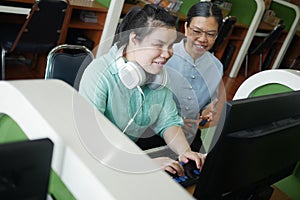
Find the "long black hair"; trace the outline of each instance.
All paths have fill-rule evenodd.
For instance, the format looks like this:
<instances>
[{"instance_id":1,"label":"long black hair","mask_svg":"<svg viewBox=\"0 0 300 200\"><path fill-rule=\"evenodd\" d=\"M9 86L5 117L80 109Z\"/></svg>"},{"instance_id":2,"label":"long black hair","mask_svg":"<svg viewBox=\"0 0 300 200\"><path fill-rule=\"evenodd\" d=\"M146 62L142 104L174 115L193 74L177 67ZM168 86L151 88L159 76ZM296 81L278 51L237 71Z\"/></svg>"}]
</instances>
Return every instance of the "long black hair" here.
<instances>
[{"instance_id":1,"label":"long black hair","mask_svg":"<svg viewBox=\"0 0 300 200\"><path fill-rule=\"evenodd\" d=\"M129 39L130 32L135 32L137 40L143 40L145 36L149 35L153 30L153 28L160 27L166 27L175 28L177 24L178 19L176 16L172 15L165 10L161 7L152 5L147 3L143 8L135 7L130 10L125 16L122 20L117 29L117 34L115 38L115 42L118 42L119 47L127 44Z\"/></svg>"}]
</instances>

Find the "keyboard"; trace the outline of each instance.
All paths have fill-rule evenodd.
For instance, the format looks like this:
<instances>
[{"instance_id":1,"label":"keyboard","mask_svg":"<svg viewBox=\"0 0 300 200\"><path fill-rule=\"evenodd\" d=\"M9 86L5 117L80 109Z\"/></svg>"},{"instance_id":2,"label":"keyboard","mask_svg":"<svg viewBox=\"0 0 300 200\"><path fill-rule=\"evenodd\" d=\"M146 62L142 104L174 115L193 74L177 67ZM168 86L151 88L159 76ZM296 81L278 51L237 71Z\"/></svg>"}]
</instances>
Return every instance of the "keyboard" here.
<instances>
[{"instance_id":1,"label":"keyboard","mask_svg":"<svg viewBox=\"0 0 300 200\"><path fill-rule=\"evenodd\" d=\"M198 181L200 176L200 172L199 168L198 170L194 161L189 161L189 162L185 164L186 163L181 163L184 169L184 173L186 173L182 176L178 176L177 174L172 174L168 172L167 172L173 179L173 180L179 184L184 187L188 187L192 185L195 185Z\"/></svg>"}]
</instances>

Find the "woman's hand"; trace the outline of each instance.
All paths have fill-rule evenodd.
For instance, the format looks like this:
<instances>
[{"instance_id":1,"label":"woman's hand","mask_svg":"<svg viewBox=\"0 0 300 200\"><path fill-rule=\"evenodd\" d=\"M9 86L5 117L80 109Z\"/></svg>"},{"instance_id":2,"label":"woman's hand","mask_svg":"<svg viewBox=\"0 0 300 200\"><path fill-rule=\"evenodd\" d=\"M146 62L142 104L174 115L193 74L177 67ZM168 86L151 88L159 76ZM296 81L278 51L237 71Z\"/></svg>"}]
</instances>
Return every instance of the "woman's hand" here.
<instances>
[{"instance_id":1,"label":"woman's hand","mask_svg":"<svg viewBox=\"0 0 300 200\"><path fill-rule=\"evenodd\" d=\"M207 120L208 122L213 121L214 116L216 113L215 111L217 103L218 103L218 99L216 99L208 105L202 112L201 116L200 117L200 123L203 120Z\"/></svg>"},{"instance_id":2,"label":"woman's hand","mask_svg":"<svg viewBox=\"0 0 300 200\"><path fill-rule=\"evenodd\" d=\"M184 175L184 171L183 168L178 161L176 161L168 157L158 157L153 159L155 163L157 163L160 167L166 171L171 172L169 173L176 174L176 172L179 176L183 176Z\"/></svg>"},{"instance_id":3,"label":"woman's hand","mask_svg":"<svg viewBox=\"0 0 300 200\"><path fill-rule=\"evenodd\" d=\"M179 161L182 162L187 163L190 161L188 160L193 160L196 164L197 168L200 169L203 167L205 159L207 155L208 154L203 154L196 152L188 150L189 151L187 151L181 155L179 157Z\"/></svg>"}]
</instances>

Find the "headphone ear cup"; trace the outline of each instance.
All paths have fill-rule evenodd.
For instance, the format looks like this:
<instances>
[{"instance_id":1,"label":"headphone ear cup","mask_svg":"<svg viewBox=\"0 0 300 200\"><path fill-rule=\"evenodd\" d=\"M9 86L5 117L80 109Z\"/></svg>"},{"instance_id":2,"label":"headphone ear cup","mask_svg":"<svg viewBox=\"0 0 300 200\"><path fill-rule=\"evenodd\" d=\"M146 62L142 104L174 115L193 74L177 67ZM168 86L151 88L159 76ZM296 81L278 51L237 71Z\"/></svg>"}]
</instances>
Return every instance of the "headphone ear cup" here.
<instances>
[{"instance_id":1,"label":"headphone ear cup","mask_svg":"<svg viewBox=\"0 0 300 200\"><path fill-rule=\"evenodd\" d=\"M152 75L148 80L147 82L150 89L157 90L161 89L166 86L168 78L167 73L167 72L164 67L158 75Z\"/></svg>"},{"instance_id":2,"label":"headphone ear cup","mask_svg":"<svg viewBox=\"0 0 300 200\"><path fill-rule=\"evenodd\" d=\"M144 70L135 62L124 62L124 64L123 65L118 67L119 69L119 76L122 82L128 89L132 89L138 86L144 85L146 81L146 75ZM122 59L124 58L119 58Z\"/></svg>"},{"instance_id":3,"label":"headphone ear cup","mask_svg":"<svg viewBox=\"0 0 300 200\"><path fill-rule=\"evenodd\" d=\"M167 71L163 68L159 74L155 75L150 74L145 72L143 68L136 62L132 61L126 61L126 60L123 56L122 57L125 46L122 46L117 52L116 64L118 69L118 74L121 81L128 89L132 89L138 86L141 86L145 84L151 89L155 90L156 89L160 89L166 86L167 82Z\"/></svg>"}]
</instances>

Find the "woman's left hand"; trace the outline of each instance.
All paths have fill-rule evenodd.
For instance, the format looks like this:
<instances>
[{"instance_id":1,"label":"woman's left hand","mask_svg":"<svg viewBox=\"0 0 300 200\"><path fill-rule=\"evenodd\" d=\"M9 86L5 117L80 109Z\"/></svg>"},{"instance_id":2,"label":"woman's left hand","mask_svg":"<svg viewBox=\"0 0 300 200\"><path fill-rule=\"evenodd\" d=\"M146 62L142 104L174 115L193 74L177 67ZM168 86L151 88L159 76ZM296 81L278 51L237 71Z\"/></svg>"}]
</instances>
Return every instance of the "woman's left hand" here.
<instances>
[{"instance_id":1,"label":"woman's left hand","mask_svg":"<svg viewBox=\"0 0 300 200\"><path fill-rule=\"evenodd\" d=\"M216 99L208 105L202 112L202 113L200 117L200 121L205 120L209 121L207 122L213 121L214 117L215 113L216 115L215 109L216 111L216 106L218 102L218 99Z\"/></svg>"}]
</instances>

